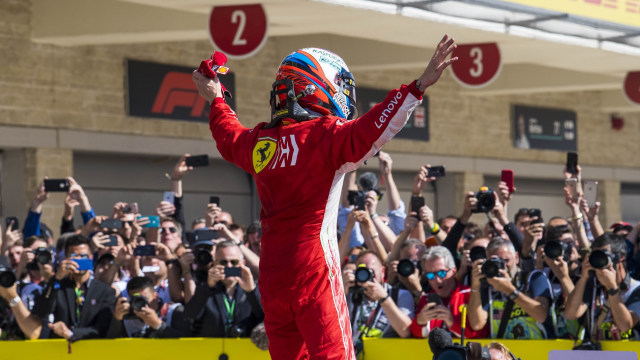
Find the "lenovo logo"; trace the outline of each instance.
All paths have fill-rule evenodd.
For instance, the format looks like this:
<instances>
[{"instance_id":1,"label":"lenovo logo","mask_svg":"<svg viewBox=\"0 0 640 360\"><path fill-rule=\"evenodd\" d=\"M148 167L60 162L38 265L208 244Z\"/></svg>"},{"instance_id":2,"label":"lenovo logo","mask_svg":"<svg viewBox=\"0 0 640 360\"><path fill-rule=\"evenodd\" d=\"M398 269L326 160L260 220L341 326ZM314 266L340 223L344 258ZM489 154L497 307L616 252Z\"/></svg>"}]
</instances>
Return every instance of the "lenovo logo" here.
<instances>
[{"instance_id":1,"label":"lenovo logo","mask_svg":"<svg viewBox=\"0 0 640 360\"><path fill-rule=\"evenodd\" d=\"M198 117L202 116L207 101L199 95L196 87L192 80L192 75L179 72L169 72L164 78L157 93L151 112L165 114L172 114L176 107L184 107L191 108L190 115L194 117Z\"/></svg>"}]
</instances>

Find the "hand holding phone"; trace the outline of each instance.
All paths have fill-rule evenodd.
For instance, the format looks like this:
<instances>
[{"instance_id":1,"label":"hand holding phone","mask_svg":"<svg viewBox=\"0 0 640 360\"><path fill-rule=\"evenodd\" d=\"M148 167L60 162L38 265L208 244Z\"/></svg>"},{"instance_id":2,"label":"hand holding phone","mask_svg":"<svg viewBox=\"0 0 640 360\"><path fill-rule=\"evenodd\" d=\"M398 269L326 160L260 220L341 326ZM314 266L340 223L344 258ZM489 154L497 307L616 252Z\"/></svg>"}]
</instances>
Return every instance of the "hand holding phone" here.
<instances>
[{"instance_id":1,"label":"hand holding phone","mask_svg":"<svg viewBox=\"0 0 640 360\"><path fill-rule=\"evenodd\" d=\"M208 155L204 154L205 155L200 155L190 156L185 158L185 162L187 166L196 167L208 166L209 164L209 159Z\"/></svg>"},{"instance_id":2,"label":"hand holding phone","mask_svg":"<svg viewBox=\"0 0 640 360\"><path fill-rule=\"evenodd\" d=\"M578 162L578 154L575 152L569 152L567 153L566 166L566 171L571 174L576 175L578 174L578 168L577 170Z\"/></svg>"},{"instance_id":3,"label":"hand holding phone","mask_svg":"<svg viewBox=\"0 0 640 360\"><path fill-rule=\"evenodd\" d=\"M221 207L220 197L218 196L210 196L209 203L210 204L216 204L216 206Z\"/></svg>"},{"instance_id":4,"label":"hand holding phone","mask_svg":"<svg viewBox=\"0 0 640 360\"><path fill-rule=\"evenodd\" d=\"M445 168L444 166L432 166L427 169L427 177L442 177L446 175Z\"/></svg>"},{"instance_id":5,"label":"hand holding phone","mask_svg":"<svg viewBox=\"0 0 640 360\"><path fill-rule=\"evenodd\" d=\"M134 248L134 256L155 256L156 252L155 245L139 245Z\"/></svg>"},{"instance_id":6,"label":"hand holding phone","mask_svg":"<svg viewBox=\"0 0 640 360\"><path fill-rule=\"evenodd\" d=\"M159 228L160 226L160 220L159 216L139 216L138 215L137 220L139 220L142 218L148 218L149 222L150 223L141 226L144 228Z\"/></svg>"},{"instance_id":7,"label":"hand holding phone","mask_svg":"<svg viewBox=\"0 0 640 360\"><path fill-rule=\"evenodd\" d=\"M584 197L589 207L594 207L597 205L595 205L597 197L597 189L598 181L590 180L585 180L584 183Z\"/></svg>"},{"instance_id":8,"label":"hand holding phone","mask_svg":"<svg viewBox=\"0 0 640 360\"><path fill-rule=\"evenodd\" d=\"M419 211L424 205L425 207L425 201L424 197L420 196L412 195L411 198L411 211L417 213L417 217L419 218Z\"/></svg>"},{"instance_id":9,"label":"hand holding phone","mask_svg":"<svg viewBox=\"0 0 640 360\"><path fill-rule=\"evenodd\" d=\"M9 228L11 225L11 230L9 231L14 231L19 229L19 222L17 217L8 217L5 219L6 223L6 228ZM13 221L13 224L10 223Z\"/></svg>"},{"instance_id":10,"label":"hand holding phone","mask_svg":"<svg viewBox=\"0 0 640 360\"><path fill-rule=\"evenodd\" d=\"M70 187L70 183L68 179L64 178L66 179L46 179L44 180L44 184L45 192L68 192Z\"/></svg>"},{"instance_id":11,"label":"hand holding phone","mask_svg":"<svg viewBox=\"0 0 640 360\"><path fill-rule=\"evenodd\" d=\"M74 262L78 265L77 270L80 271L93 270L93 259L85 258L80 258L76 259L69 259Z\"/></svg>"},{"instance_id":12,"label":"hand holding phone","mask_svg":"<svg viewBox=\"0 0 640 360\"><path fill-rule=\"evenodd\" d=\"M440 296L438 294L434 293L429 293L427 302L430 303L436 303L436 305L442 305L442 300Z\"/></svg>"},{"instance_id":13,"label":"hand holding phone","mask_svg":"<svg viewBox=\"0 0 640 360\"><path fill-rule=\"evenodd\" d=\"M574 202L578 201L579 196L578 185L578 180L575 178L570 178L565 180L565 185L568 189L571 197L571 200Z\"/></svg>"},{"instance_id":14,"label":"hand holding phone","mask_svg":"<svg viewBox=\"0 0 640 360\"><path fill-rule=\"evenodd\" d=\"M503 169L501 175L501 181L505 182L508 188L509 192L509 193L513 193L514 189L514 175L513 170L509 169Z\"/></svg>"},{"instance_id":15,"label":"hand holding phone","mask_svg":"<svg viewBox=\"0 0 640 360\"><path fill-rule=\"evenodd\" d=\"M170 191L165 191L163 195L163 201L169 202L169 203L173 205L175 197L174 192Z\"/></svg>"}]
</instances>

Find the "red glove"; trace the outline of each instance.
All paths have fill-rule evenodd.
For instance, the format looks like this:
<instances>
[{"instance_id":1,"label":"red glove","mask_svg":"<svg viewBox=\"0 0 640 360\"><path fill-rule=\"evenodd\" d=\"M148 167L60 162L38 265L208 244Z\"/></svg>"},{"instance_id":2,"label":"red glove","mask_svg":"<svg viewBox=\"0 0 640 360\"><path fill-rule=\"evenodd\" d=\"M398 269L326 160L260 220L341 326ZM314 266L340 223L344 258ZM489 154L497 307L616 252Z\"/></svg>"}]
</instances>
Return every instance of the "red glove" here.
<instances>
[{"instance_id":1,"label":"red glove","mask_svg":"<svg viewBox=\"0 0 640 360\"><path fill-rule=\"evenodd\" d=\"M219 51L214 51L212 55L211 59L203 60L200 65L197 71L212 79L216 77L218 73L225 74L229 71L229 67L224 67L227 61L227 56ZM227 90L223 84L221 84L222 91L225 96L232 97L231 93Z\"/></svg>"}]
</instances>

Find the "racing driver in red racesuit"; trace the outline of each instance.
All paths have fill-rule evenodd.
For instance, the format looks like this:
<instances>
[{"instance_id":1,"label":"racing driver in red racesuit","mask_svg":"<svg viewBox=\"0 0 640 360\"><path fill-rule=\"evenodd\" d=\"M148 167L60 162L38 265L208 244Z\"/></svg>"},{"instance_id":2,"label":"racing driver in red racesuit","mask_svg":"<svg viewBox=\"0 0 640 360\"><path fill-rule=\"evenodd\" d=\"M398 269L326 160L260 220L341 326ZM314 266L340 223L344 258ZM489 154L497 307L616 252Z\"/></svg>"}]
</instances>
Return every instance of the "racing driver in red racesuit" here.
<instances>
[{"instance_id":1,"label":"racing driver in red racesuit","mask_svg":"<svg viewBox=\"0 0 640 360\"><path fill-rule=\"evenodd\" d=\"M226 103L217 77L211 79L195 71L193 77L199 92L211 104L210 129L223 158L251 174L256 183L262 207L261 218L263 232L259 284L265 316L265 327L269 341L271 359L355 359L347 306L342 281L336 234L337 213L344 174L355 170L403 128L414 108L420 104L424 91L438 80L445 68L458 58L446 59L456 46L453 39L445 35L421 76L412 83L390 91L384 100L362 116L355 118L355 82L344 61L334 53L318 48L301 49L287 56L280 66L271 94L272 119L271 123L261 123L252 129L244 127Z\"/></svg>"}]
</instances>

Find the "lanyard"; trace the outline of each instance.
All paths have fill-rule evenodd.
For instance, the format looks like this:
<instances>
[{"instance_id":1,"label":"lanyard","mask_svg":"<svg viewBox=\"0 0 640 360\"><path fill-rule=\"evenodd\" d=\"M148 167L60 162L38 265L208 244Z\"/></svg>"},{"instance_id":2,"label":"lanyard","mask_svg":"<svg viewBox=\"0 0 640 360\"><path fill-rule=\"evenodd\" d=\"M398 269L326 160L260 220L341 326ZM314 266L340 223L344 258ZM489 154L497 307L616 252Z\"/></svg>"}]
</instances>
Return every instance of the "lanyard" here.
<instances>
[{"instance_id":1,"label":"lanyard","mask_svg":"<svg viewBox=\"0 0 640 360\"><path fill-rule=\"evenodd\" d=\"M226 294L224 297L224 303L227 314L227 326L230 326L233 322L234 312L236 303L234 298L229 304L229 299L228 301Z\"/></svg>"}]
</instances>

